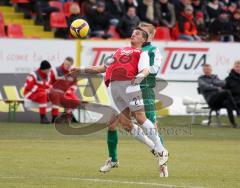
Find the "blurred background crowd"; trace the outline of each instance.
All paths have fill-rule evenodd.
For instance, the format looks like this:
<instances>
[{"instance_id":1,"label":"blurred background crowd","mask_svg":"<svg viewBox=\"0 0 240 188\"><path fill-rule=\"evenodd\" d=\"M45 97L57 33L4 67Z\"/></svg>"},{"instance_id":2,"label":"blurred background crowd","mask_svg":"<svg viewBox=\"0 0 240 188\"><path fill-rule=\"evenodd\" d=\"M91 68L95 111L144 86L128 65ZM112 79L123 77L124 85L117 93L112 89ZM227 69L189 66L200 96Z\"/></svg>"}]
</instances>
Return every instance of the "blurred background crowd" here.
<instances>
[{"instance_id":1,"label":"blurred background crowd","mask_svg":"<svg viewBox=\"0 0 240 188\"><path fill-rule=\"evenodd\" d=\"M160 35L160 39L171 40L204 41L222 41L227 42L236 41L240 41L240 0L104 0L77 0L73 1L61 0L57 1L39 0L25 0L25 3L17 3L22 1L14 0L19 11L24 12L25 18L34 19L36 24L40 25L44 25L45 30L48 31L54 28L54 17L57 17L59 24L64 21L64 26L59 27L55 27L60 37L69 38L68 32L68 28L72 21L79 18L87 19L91 29L90 37L99 38L126 38L130 37L132 29L138 25L142 21L151 23L158 27L156 36ZM12 1L5 0L0 3L7 5L12 5Z\"/></svg>"}]
</instances>

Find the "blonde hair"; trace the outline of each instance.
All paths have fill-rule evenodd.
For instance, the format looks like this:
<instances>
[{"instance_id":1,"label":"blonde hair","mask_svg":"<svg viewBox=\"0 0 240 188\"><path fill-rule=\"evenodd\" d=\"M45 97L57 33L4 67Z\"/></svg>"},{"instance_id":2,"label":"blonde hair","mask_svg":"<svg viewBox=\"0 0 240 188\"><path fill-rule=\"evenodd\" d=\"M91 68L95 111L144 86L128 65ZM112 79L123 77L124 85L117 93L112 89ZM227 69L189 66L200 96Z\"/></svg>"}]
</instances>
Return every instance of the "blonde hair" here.
<instances>
[{"instance_id":1,"label":"blonde hair","mask_svg":"<svg viewBox=\"0 0 240 188\"><path fill-rule=\"evenodd\" d=\"M155 26L152 25L152 24L144 22L141 22L139 25L139 27L145 29L143 30L147 30L146 31L150 36L154 37L156 29L155 30Z\"/></svg>"}]
</instances>

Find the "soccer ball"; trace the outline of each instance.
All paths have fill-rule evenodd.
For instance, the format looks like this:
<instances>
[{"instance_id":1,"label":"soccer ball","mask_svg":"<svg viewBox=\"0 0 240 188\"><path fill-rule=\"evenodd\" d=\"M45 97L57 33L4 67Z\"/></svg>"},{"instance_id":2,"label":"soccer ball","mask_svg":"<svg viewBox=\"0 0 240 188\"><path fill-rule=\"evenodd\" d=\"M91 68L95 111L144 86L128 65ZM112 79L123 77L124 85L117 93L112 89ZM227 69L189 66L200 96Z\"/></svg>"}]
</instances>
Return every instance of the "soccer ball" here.
<instances>
[{"instance_id":1,"label":"soccer ball","mask_svg":"<svg viewBox=\"0 0 240 188\"><path fill-rule=\"evenodd\" d=\"M78 20L75 20L71 23L70 30L71 35L75 38L86 38L89 32L89 25L85 20L81 19L76 19Z\"/></svg>"}]
</instances>

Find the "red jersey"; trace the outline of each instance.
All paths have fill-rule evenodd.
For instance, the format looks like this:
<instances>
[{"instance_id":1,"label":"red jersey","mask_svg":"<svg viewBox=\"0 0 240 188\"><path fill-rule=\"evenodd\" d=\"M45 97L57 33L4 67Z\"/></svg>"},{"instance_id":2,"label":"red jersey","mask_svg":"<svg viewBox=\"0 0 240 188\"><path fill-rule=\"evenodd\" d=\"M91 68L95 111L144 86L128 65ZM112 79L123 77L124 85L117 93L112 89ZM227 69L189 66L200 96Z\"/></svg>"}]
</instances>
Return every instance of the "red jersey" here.
<instances>
[{"instance_id":1,"label":"red jersey","mask_svg":"<svg viewBox=\"0 0 240 188\"><path fill-rule=\"evenodd\" d=\"M141 50L135 48L129 47L124 47L126 48L121 48L116 51L113 57L114 61L113 63L108 66L106 70L105 81L106 86L108 86L111 81L122 81L131 80L140 72L145 68L149 68L149 58L147 54Z\"/></svg>"},{"instance_id":2,"label":"red jersey","mask_svg":"<svg viewBox=\"0 0 240 188\"><path fill-rule=\"evenodd\" d=\"M28 75L26 81L25 80L24 91L24 96L27 98L31 97L32 94L41 91L41 92L44 91L48 92L51 86L51 72L50 72L47 74L46 74L39 69L33 72Z\"/></svg>"}]
</instances>

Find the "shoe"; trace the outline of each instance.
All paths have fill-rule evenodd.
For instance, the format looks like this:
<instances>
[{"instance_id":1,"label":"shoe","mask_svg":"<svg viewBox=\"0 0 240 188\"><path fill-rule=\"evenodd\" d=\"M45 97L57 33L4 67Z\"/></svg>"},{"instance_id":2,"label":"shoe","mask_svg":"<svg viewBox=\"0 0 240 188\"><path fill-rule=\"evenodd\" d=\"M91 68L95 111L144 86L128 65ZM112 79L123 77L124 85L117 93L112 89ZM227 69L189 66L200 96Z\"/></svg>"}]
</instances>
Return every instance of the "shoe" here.
<instances>
[{"instance_id":1,"label":"shoe","mask_svg":"<svg viewBox=\"0 0 240 188\"><path fill-rule=\"evenodd\" d=\"M166 149L160 153L156 152L154 152L155 154L156 159L157 157L159 167L163 165L168 161L168 157L169 155L167 150Z\"/></svg>"},{"instance_id":2,"label":"shoe","mask_svg":"<svg viewBox=\"0 0 240 188\"><path fill-rule=\"evenodd\" d=\"M43 124L50 124L50 123L46 115L41 115L40 123Z\"/></svg>"},{"instance_id":3,"label":"shoe","mask_svg":"<svg viewBox=\"0 0 240 188\"><path fill-rule=\"evenodd\" d=\"M106 162L105 165L100 168L100 172L104 173L109 172L111 168L118 168L119 164L119 161L113 162L112 161L110 157Z\"/></svg>"},{"instance_id":4,"label":"shoe","mask_svg":"<svg viewBox=\"0 0 240 188\"><path fill-rule=\"evenodd\" d=\"M164 165L160 166L160 177L168 177L168 168L166 162Z\"/></svg>"}]
</instances>

